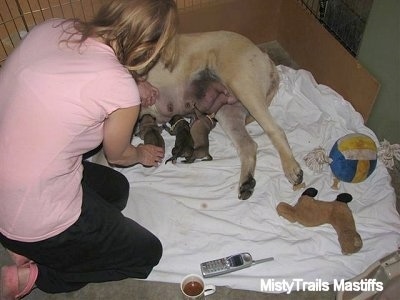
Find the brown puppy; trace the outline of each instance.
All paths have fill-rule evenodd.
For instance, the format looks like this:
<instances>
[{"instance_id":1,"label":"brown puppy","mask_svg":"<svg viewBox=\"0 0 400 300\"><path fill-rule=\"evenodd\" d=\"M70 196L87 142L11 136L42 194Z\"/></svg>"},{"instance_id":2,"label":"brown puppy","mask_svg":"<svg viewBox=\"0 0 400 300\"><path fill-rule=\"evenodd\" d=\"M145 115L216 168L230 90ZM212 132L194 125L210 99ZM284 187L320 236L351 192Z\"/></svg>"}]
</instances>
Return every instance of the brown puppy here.
<instances>
[{"instance_id":1,"label":"brown puppy","mask_svg":"<svg viewBox=\"0 0 400 300\"><path fill-rule=\"evenodd\" d=\"M200 159L204 161L208 161L213 159L209 152L209 134L216 125L216 121L213 116L205 115L201 115L196 118L191 126L190 131L192 137L194 142L194 149L191 157L182 162L189 163L193 163L196 159Z\"/></svg>"},{"instance_id":2,"label":"brown puppy","mask_svg":"<svg viewBox=\"0 0 400 300\"><path fill-rule=\"evenodd\" d=\"M161 135L162 128L159 127L157 123L155 118L150 115L145 115L141 117L140 124L139 128L140 128L138 136L144 141L144 144L149 144L164 148L165 150L165 143L163 138Z\"/></svg>"},{"instance_id":3,"label":"brown puppy","mask_svg":"<svg viewBox=\"0 0 400 300\"><path fill-rule=\"evenodd\" d=\"M153 106L143 109L142 114L151 114L160 124L168 122L175 114L186 116L193 115L194 107L200 109L202 113L215 113L215 117L235 146L240 157L241 165L241 172L239 184L239 199L248 199L253 192L255 184L254 176L256 161L257 146L244 127L250 121L256 120L270 139L279 155L284 173L291 184L298 184L302 182L302 171L291 150L284 132L277 124L269 112L268 107L278 87L279 79L276 69L270 58L248 39L236 33L219 31L215 32L177 35L177 40L179 51L178 59L172 71L167 69L160 60L150 72L148 78L149 82L159 90L159 98Z\"/></svg>"},{"instance_id":4,"label":"brown puppy","mask_svg":"<svg viewBox=\"0 0 400 300\"><path fill-rule=\"evenodd\" d=\"M170 123L171 127L169 128L165 126L165 129L172 135L176 136L175 144L172 150L172 157L166 160L165 164L170 161L172 161L172 163L176 163L178 157L183 157L187 159L191 157L193 153L193 149L194 145L190 130L189 122L185 120L183 116L177 115L171 119Z\"/></svg>"}]
</instances>

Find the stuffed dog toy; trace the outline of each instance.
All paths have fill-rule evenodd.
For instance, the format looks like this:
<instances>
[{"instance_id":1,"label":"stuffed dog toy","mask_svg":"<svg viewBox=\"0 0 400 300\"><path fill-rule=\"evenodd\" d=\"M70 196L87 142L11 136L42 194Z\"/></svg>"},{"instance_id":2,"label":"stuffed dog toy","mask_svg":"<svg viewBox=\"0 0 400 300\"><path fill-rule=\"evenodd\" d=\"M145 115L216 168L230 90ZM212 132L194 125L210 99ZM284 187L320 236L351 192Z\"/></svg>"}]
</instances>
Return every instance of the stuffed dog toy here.
<instances>
[{"instance_id":1,"label":"stuffed dog toy","mask_svg":"<svg viewBox=\"0 0 400 300\"><path fill-rule=\"evenodd\" d=\"M324 224L331 224L337 232L338 238L343 254L350 254L358 252L362 246L362 241L360 235L357 233L354 220L350 209L347 204L352 200L352 196L350 194L344 193L338 195L336 201L331 202L327 202L314 199L318 192L315 188L309 188L303 192L296 205L292 206L282 202L278 204L277 209L278 214L293 223L297 222L307 227L312 227Z\"/></svg>"}]
</instances>

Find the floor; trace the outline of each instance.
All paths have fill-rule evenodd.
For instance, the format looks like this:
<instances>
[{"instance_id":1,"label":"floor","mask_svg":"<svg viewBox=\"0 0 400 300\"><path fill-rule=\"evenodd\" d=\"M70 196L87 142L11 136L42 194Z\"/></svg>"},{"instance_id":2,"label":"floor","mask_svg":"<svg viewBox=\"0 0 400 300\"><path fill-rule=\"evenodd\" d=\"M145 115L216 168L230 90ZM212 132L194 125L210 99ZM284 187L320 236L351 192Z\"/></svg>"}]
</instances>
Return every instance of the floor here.
<instances>
[{"instance_id":1,"label":"floor","mask_svg":"<svg viewBox=\"0 0 400 300\"><path fill-rule=\"evenodd\" d=\"M127 279L122 281L97 284L90 284L78 291L66 294L47 294L37 289L33 290L31 294L23 299L32 300L59 300L70 299L89 300L100 299L117 300L121 299L144 300L153 300L164 299L168 300L179 299L183 299L180 289L179 284L152 282L144 280ZM294 292L290 294L272 294L232 289L228 287L218 286L215 294L207 297L207 299L214 300L242 300L246 299L257 300L281 299L287 300L296 299L300 300L304 299L311 300L326 300L335 299L335 294L333 291L323 292ZM260 45L260 48L268 52L276 64L283 64L294 68L298 67L284 50L277 42L270 42ZM396 162L395 169L389 172L392 176L392 183L396 191L397 198L396 207L400 213L400 163ZM2 266L11 263L3 248L0 245L0 265Z\"/></svg>"}]
</instances>

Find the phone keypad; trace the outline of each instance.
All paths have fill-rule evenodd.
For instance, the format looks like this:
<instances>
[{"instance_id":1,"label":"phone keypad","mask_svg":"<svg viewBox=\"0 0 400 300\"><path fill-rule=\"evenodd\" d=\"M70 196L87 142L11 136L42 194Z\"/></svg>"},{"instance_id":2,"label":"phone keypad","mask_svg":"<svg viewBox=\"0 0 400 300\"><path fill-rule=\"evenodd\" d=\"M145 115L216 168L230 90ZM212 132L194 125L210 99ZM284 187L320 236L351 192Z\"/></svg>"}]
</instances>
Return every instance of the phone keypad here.
<instances>
[{"instance_id":1,"label":"phone keypad","mask_svg":"<svg viewBox=\"0 0 400 300\"><path fill-rule=\"evenodd\" d=\"M230 265L228 261L229 260L223 259L217 259L219 260L215 260L204 263L204 265L203 265L207 271L208 272L215 272L224 270L229 269Z\"/></svg>"},{"instance_id":2,"label":"phone keypad","mask_svg":"<svg viewBox=\"0 0 400 300\"><path fill-rule=\"evenodd\" d=\"M252 262L252 256L248 253L242 253L240 254L234 255L227 257L214 260L201 263L200 265L202 273L205 278L211 277L224 274L245 268L250 266Z\"/></svg>"}]
</instances>

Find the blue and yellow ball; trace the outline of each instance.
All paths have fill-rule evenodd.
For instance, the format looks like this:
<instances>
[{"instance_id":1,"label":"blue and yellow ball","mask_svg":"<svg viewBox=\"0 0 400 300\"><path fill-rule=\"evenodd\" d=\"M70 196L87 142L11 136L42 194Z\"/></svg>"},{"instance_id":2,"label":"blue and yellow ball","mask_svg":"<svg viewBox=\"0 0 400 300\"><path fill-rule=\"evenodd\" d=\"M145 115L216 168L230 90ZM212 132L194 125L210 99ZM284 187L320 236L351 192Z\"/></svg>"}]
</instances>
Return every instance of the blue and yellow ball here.
<instances>
[{"instance_id":1,"label":"blue and yellow ball","mask_svg":"<svg viewBox=\"0 0 400 300\"><path fill-rule=\"evenodd\" d=\"M329 155L331 159L330 167L335 177L341 181L345 182L356 183L364 181L375 170L377 162L377 148L375 142L369 137L363 134L354 133L344 136L337 141L332 148Z\"/></svg>"}]
</instances>

